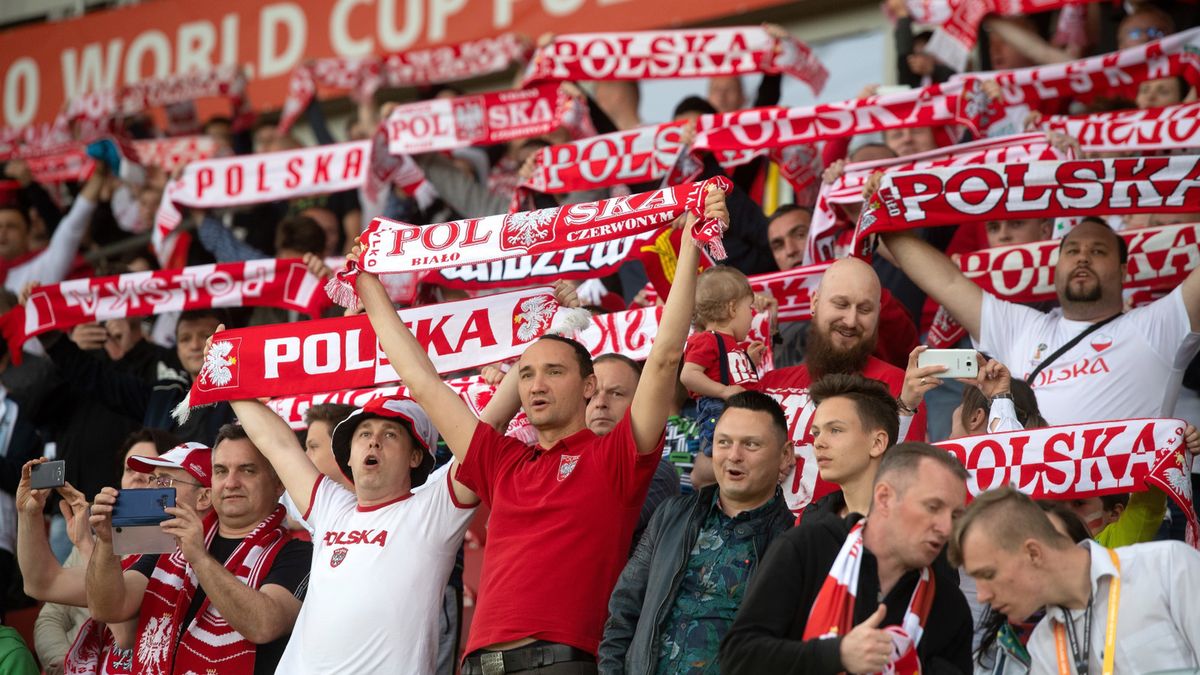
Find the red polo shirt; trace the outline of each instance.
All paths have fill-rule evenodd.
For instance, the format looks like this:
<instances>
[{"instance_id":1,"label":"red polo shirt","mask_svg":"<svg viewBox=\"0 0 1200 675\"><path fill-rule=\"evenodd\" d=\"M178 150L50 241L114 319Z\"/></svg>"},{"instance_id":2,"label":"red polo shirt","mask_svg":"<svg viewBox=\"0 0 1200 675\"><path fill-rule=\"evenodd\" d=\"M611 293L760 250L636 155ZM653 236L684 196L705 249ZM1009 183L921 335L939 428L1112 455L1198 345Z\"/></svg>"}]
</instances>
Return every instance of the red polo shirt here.
<instances>
[{"instance_id":1,"label":"red polo shirt","mask_svg":"<svg viewBox=\"0 0 1200 675\"><path fill-rule=\"evenodd\" d=\"M547 450L502 435L486 424L478 423L465 460L459 470L457 479L476 493L491 510L484 556L480 592L466 648L466 654L489 645L528 637L570 645L595 654L602 636L610 593L627 561L634 528L661 453L662 438L652 453L638 455L628 413L610 433L601 437L584 428Z\"/></svg>"}]
</instances>

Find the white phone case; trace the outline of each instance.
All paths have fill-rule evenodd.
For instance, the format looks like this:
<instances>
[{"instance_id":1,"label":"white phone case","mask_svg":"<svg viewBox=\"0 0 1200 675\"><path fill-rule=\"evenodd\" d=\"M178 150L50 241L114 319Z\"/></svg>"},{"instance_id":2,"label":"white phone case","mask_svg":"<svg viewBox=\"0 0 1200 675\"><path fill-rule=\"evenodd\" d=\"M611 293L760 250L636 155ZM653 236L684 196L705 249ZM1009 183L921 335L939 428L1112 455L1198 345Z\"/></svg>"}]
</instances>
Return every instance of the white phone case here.
<instances>
[{"instance_id":1,"label":"white phone case","mask_svg":"<svg viewBox=\"0 0 1200 675\"><path fill-rule=\"evenodd\" d=\"M979 365L977 351L969 349L929 349L919 354L918 361L918 366L923 367L935 365L943 365L947 367L947 371L937 374L937 377L946 379L961 378L977 378Z\"/></svg>"}]
</instances>

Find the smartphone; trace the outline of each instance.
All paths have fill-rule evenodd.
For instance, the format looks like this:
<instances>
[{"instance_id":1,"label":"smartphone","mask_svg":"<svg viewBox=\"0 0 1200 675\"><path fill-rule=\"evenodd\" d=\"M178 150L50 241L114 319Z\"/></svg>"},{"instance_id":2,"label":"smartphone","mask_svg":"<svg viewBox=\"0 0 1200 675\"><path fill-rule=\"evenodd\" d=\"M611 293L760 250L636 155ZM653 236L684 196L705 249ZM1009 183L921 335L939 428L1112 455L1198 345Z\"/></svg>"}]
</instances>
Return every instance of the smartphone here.
<instances>
[{"instance_id":1,"label":"smartphone","mask_svg":"<svg viewBox=\"0 0 1200 675\"><path fill-rule=\"evenodd\" d=\"M176 490L172 488L125 489L120 491L113 509L112 524L117 531L123 527L135 527L149 525L156 525L173 517L165 512L165 508L175 506Z\"/></svg>"},{"instance_id":2,"label":"smartphone","mask_svg":"<svg viewBox=\"0 0 1200 675\"><path fill-rule=\"evenodd\" d=\"M47 489L61 487L65 484L65 460L59 460L39 463L30 468L30 488L35 489Z\"/></svg>"},{"instance_id":3,"label":"smartphone","mask_svg":"<svg viewBox=\"0 0 1200 675\"><path fill-rule=\"evenodd\" d=\"M939 373L935 376L943 379L972 378L977 377L979 367L977 351L969 349L928 349L918 355L918 366L923 367L937 365L942 365L947 367L946 371Z\"/></svg>"}]
</instances>

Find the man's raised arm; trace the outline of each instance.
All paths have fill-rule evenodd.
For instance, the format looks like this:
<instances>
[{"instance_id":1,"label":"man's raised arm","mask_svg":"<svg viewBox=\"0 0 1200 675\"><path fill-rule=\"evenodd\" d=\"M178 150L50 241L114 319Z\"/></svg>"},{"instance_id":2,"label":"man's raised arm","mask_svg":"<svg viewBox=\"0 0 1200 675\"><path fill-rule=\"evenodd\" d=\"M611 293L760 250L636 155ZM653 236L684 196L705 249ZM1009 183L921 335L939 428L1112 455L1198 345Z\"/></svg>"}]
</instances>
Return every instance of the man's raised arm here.
<instances>
[{"instance_id":1,"label":"man's raised arm","mask_svg":"<svg viewBox=\"0 0 1200 675\"><path fill-rule=\"evenodd\" d=\"M963 275L958 266L940 251L910 232L894 232L880 235L895 263L912 281L937 302L946 308L950 313L977 341L980 337L981 314L983 291Z\"/></svg>"},{"instance_id":2,"label":"man's raised arm","mask_svg":"<svg viewBox=\"0 0 1200 675\"><path fill-rule=\"evenodd\" d=\"M639 381L630 410L632 430L639 454L648 454L657 450L668 418L668 407L662 403L673 399L679 364L691 324L699 261L699 251L692 238L692 227L699 221L690 214L686 218L685 231L669 296L663 311L656 336ZM724 192L710 187L705 199L705 217L718 219L725 223L729 222Z\"/></svg>"},{"instance_id":3,"label":"man's raised arm","mask_svg":"<svg viewBox=\"0 0 1200 675\"><path fill-rule=\"evenodd\" d=\"M479 421L466 404L444 383L425 350L399 318L385 289L376 275L361 270L357 277L356 289L382 347L397 374L403 381L413 398L425 411L459 463L463 462Z\"/></svg>"}]
</instances>

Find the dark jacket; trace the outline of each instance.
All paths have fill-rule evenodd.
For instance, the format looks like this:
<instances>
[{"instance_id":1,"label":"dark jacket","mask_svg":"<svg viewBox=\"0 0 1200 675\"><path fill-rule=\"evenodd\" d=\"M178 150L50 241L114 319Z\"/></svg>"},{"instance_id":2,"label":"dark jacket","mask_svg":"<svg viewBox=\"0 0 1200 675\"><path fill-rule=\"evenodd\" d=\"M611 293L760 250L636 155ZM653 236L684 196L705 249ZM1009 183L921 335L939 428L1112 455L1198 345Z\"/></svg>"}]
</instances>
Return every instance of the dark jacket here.
<instances>
[{"instance_id":1,"label":"dark jacket","mask_svg":"<svg viewBox=\"0 0 1200 675\"><path fill-rule=\"evenodd\" d=\"M720 660L723 674L794 673L838 673L844 671L840 655L841 637L803 641L803 634L812 605L852 527L860 518L856 513L844 519L824 510L806 511L802 523L779 538L766 556L759 574L752 579L733 625L721 643ZM945 574L944 567L933 565L936 591L917 651L924 673L971 673L972 618L956 578ZM853 625L861 624L876 610L880 590L875 556L864 547L856 598L865 600L855 603ZM884 625L901 625L920 572L913 571L901 577L883 601L887 608Z\"/></svg>"},{"instance_id":2,"label":"dark jacket","mask_svg":"<svg viewBox=\"0 0 1200 675\"><path fill-rule=\"evenodd\" d=\"M600 673L635 673L639 675L652 672L657 661L659 633L681 584L691 551L711 508L716 508L713 497L718 487L713 485L692 494L669 499L657 510L618 581L610 598L609 613L598 655ZM792 526L793 518L778 488L774 508L744 526L755 528L754 541L755 558L750 568L751 575L772 541Z\"/></svg>"}]
</instances>

